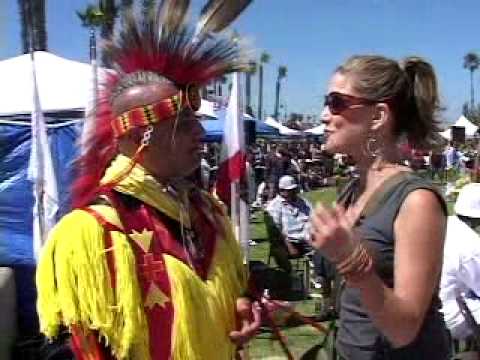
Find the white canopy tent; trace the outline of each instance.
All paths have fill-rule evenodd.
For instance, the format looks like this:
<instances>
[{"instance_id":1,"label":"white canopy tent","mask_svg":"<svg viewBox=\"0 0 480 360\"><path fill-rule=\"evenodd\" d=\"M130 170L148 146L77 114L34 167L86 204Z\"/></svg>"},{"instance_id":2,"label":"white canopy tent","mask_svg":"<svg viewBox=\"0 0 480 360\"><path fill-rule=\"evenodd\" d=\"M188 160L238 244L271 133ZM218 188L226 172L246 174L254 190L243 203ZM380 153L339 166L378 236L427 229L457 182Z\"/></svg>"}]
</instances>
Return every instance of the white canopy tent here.
<instances>
[{"instance_id":1,"label":"white canopy tent","mask_svg":"<svg viewBox=\"0 0 480 360\"><path fill-rule=\"evenodd\" d=\"M474 137L474 136L478 130L478 126L475 125L463 115L461 115L458 119L452 126L460 127L464 127L465 129L465 134L466 138L470 138ZM440 135L444 138L450 141L452 137L451 132L451 127L440 133Z\"/></svg>"},{"instance_id":2,"label":"white canopy tent","mask_svg":"<svg viewBox=\"0 0 480 360\"><path fill-rule=\"evenodd\" d=\"M92 69L90 64L66 59L44 51L36 51L35 56L35 66L41 106L43 112L53 112L69 110L84 111L93 97ZM25 54L5 60L0 61L0 78L5 85L0 88L0 115L31 114L33 106L32 95L33 83L30 54ZM199 112L209 117L216 117L213 102L202 100ZM99 68L98 73L100 80L104 75L105 69Z\"/></svg>"},{"instance_id":3,"label":"white canopy tent","mask_svg":"<svg viewBox=\"0 0 480 360\"><path fill-rule=\"evenodd\" d=\"M449 128L439 133L441 137L442 137L447 140L451 140L451 129Z\"/></svg>"},{"instance_id":4,"label":"white canopy tent","mask_svg":"<svg viewBox=\"0 0 480 360\"><path fill-rule=\"evenodd\" d=\"M475 125L463 115L459 117L459 119L455 122L454 126L463 127L465 127L465 135L468 137L473 137L478 130L478 126Z\"/></svg>"},{"instance_id":5,"label":"white canopy tent","mask_svg":"<svg viewBox=\"0 0 480 360\"><path fill-rule=\"evenodd\" d=\"M198 111L199 114L206 116L210 118L218 118L218 117L215 110L214 104L215 103L210 101L204 100L202 98L200 108Z\"/></svg>"},{"instance_id":6,"label":"white canopy tent","mask_svg":"<svg viewBox=\"0 0 480 360\"><path fill-rule=\"evenodd\" d=\"M305 132L310 134L317 135L323 135L325 130L325 124L321 124L321 125L315 127L307 130L305 130Z\"/></svg>"},{"instance_id":7,"label":"white canopy tent","mask_svg":"<svg viewBox=\"0 0 480 360\"><path fill-rule=\"evenodd\" d=\"M92 72L89 64L65 59L44 51L36 51L35 56L35 62L40 101L43 112L52 112L64 110L83 110L87 106L92 93ZM5 85L0 88L0 98L2 99L0 107L0 115L25 114L31 113L33 106L32 95L33 83L30 54L25 54L20 56L0 61L0 78Z\"/></svg>"},{"instance_id":8,"label":"white canopy tent","mask_svg":"<svg viewBox=\"0 0 480 360\"><path fill-rule=\"evenodd\" d=\"M291 129L283 125L278 122L272 117L267 117L264 123L279 130L280 134L283 135L302 135L303 133L302 131Z\"/></svg>"}]
</instances>

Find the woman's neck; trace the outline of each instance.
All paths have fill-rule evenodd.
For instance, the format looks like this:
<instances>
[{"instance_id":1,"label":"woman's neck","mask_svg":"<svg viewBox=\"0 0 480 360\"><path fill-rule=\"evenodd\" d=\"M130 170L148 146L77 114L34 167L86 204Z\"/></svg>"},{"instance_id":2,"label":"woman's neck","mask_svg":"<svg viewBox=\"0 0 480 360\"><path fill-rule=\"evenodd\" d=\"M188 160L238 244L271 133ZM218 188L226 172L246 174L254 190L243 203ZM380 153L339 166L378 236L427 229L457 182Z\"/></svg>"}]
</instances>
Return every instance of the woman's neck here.
<instances>
[{"instance_id":1,"label":"woman's neck","mask_svg":"<svg viewBox=\"0 0 480 360\"><path fill-rule=\"evenodd\" d=\"M400 165L398 152L395 146L392 146L391 149L386 149L377 156L375 157L365 156L364 158L358 159L357 164L360 177L360 186L361 192L374 188L387 177L401 170L407 170L407 166Z\"/></svg>"}]
</instances>

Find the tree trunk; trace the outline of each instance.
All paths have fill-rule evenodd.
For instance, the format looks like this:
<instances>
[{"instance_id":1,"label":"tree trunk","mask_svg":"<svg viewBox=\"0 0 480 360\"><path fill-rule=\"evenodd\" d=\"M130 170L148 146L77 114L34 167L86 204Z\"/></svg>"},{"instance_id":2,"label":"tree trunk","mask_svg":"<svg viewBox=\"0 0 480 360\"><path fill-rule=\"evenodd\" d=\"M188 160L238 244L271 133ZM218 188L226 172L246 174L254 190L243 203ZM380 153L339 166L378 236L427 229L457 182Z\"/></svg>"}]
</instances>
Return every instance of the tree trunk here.
<instances>
[{"instance_id":1,"label":"tree trunk","mask_svg":"<svg viewBox=\"0 0 480 360\"><path fill-rule=\"evenodd\" d=\"M474 69L471 68L470 71L471 89L471 112L473 112L475 108L474 95L474 78L473 80Z\"/></svg>"},{"instance_id":2,"label":"tree trunk","mask_svg":"<svg viewBox=\"0 0 480 360\"><path fill-rule=\"evenodd\" d=\"M23 52L25 54L29 52L30 48L30 41L29 26L30 20L29 22L31 12L29 4L29 1L25 0L17 0L17 2L20 14L21 24L21 36Z\"/></svg>"},{"instance_id":3,"label":"tree trunk","mask_svg":"<svg viewBox=\"0 0 480 360\"><path fill-rule=\"evenodd\" d=\"M275 105L274 112L274 119L278 121L279 110L279 106L280 88L281 84L280 83L280 78L277 78L276 85Z\"/></svg>"},{"instance_id":4,"label":"tree trunk","mask_svg":"<svg viewBox=\"0 0 480 360\"><path fill-rule=\"evenodd\" d=\"M46 29L45 6L45 0L32 0L33 18L33 49L37 51L47 51L47 33Z\"/></svg>"},{"instance_id":5,"label":"tree trunk","mask_svg":"<svg viewBox=\"0 0 480 360\"><path fill-rule=\"evenodd\" d=\"M254 115L248 112L251 112L251 74L252 73L248 72L244 75L246 76L245 81L245 87L246 91L245 96L245 104L246 112L250 115Z\"/></svg>"},{"instance_id":6,"label":"tree trunk","mask_svg":"<svg viewBox=\"0 0 480 360\"><path fill-rule=\"evenodd\" d=\"M116 11L115 0L100 0L103 5L104 17L104 21L101 25L100 31L100 35L103 40L107 40L111 38L114 28L116 16ZM103 65L106 65L106 59L104 54L102 52L101 57L101 61Z\"/></svg>"},{"instance_id":7,"label":"tree trunk","mask_svg":"<svg viewBox=\"0 0 480 360\"><path fill-rule=\"evenodd\" d=\"M103 10L105 15L105 22L101 24L101 29L100 34L103 40L104 39L109 39L111 36L113 32L114 25L115 19L115 1L113 0L104 0L103 2L104 6Z\"/></svg>"},{"instance_id":8,"label":"tree trunk","mask_svg":"<svg viewBox=\"0 0 480 360\"><path fill-rule=\"evenodd\" d=\"M43 51L47 50L47 36L45 14L45 0L18 0L18 4L21 21L21 36L23 51L23 53L28 53L31 49L35 51Z\"/></svg>"},{"instance_id":9,"label":"tree trunk","mask_svg":"<svg viewBox=\"0 0 480 360\"><path fill-rule=\"evenodd\" d=\"M263 66L261 63L259 66L259 87L258 92L259 90L258 97L258 106L257 115L259 120L263 120L263 108L262 110L263 104Z\"/></svg>"}]
</instances>

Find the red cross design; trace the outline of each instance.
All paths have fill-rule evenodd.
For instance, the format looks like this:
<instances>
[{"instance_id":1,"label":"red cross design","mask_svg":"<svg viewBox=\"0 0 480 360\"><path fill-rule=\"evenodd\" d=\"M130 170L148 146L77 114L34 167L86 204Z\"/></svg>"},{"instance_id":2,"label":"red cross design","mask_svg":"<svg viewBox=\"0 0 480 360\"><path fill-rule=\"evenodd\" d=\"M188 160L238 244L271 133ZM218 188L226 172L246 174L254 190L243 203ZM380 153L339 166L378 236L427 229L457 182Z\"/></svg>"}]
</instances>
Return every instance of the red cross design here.
<instances>
[{"instance_id":1,"label":"red cross design","mask_svg":"<svg viewBox=\"0 0 480 360\"><path fill-rule=\"evenodd\" d=\"M161 274L165 271L164 264L162 260L155 260L154 254L150 253L146 253L148 254L143 255L144 262L140 266L141 270L141 274L143 275L146 280L153 281L159 281L161 278Z\"/></svg>"}]
</instances>

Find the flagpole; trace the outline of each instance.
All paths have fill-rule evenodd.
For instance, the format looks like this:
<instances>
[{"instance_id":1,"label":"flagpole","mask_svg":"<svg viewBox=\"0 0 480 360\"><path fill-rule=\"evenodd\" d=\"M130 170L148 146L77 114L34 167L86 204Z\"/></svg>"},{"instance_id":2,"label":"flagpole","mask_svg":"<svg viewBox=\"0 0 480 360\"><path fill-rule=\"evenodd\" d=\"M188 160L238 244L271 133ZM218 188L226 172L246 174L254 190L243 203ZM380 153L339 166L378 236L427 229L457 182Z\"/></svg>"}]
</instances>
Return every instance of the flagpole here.
<instances>
[{"instance_id":1,"label":"flagpole","mask_svg":"<svg viewBox=\"0 0 480 360\"><path fill-rule=\"evenodd\" d=\"M236 123L234 127L234 141L243 154L243 160L244 174L243 178L237 180L231 183L231 219L234 227L235 235L243 250L244 262L247 274L249 273L249 210L247 201L243 196L248 189L246 178L246 153L245 140L244 121L243 117L244 111L242 77L237 72L232 75L232 90L230 96L230 102L236 100L235 117ZM242 351L242 359L246 360L250 359L248 346L245 346ZM241 188L243 183L244 189Z\"/></svg>"},{"instance_id":2,"label":"flagpole","mask_svg":"<svg viewBox=\"0 0 480 360\"><path fill-rule=\"evenodd\" d=\"M87 150L86 146L87 140L91 132L93 124L93 119L95 118L96 110L96 106L98 98L98 73L97 54L96 33L95 28L91 25L89 32L90 65L91 67L92 84L91 89L91 97L85 109L85 117L81 135L81 144L80 142L81 153L84 154Z\"/></svg>"},{"instance_id":3,"label":"flagpole","mask_svg":"<svg viewBox=\"0 0 480 360\"><path fill-rule=\"evenodd\" d=\"M242 247L244 252L244 262L246 266L248 266L249 254L249 243L248 204L242 196L244 192L241 184L244 179L239 179L231 183L231 217L237 239ZM234 73L232 80L232 91L230 97L231 102L233 97L236 97L236 106L235 111L236 123L233 129L235 139L233 139L243 153L243 162L246 158L245 137L243 115L243 102L241 77L239 73ZM244 163L243 167L247 167ZM232 119L227 120L232 121Z\"/></svg>"},{"instance_id":4,"label":"flagpole","mask_svg":"<svg viewBox=\"0 0 480 360\"><path fill-rule=\"evenodd\" d=\"M89 31L90 37L90 59L92 74L93 96L92 95L93 109L94 109L97 102L98 80L98 74L97 55L96 32L94 27L92 26Z\"/></svg>"},{"instance_id":5,"label":"flagpole","mask_svg":"<svg viewBox=\"0 0 480 360\"><path fill-rule=\"evenodd\" d=\"M37 197L35 206L38 217L38 229L41 243L44 243L45 223L44 210L43 206L45 194L43 187L40 181L36 181L34 184L34 191ZM40 130L35 122L33 122L32 127L32 145L31 149L35 149L32 152L34 153L33 160L37 163L39 168L42 168L42 175L38 178L43 178L43 155L41 151L40 152L36 145L36 139L40 136L38 133ZM32 69L34 92L34 105L36 109L33 110L35 111L39 110L36 104L39 104L39 99L36 77L36 71L35 64L34 51L30 50L30 56L32 65Z\"/></svg>"},{"instance_id":6,"label":"flagpole","mask_svg":"<svg viewBox=\"0 0 480 360\"><path fill-rule=\"evenodd\" d=\"M48 140L47 128L41 107L38 89L35 57L32 38L30 45L30 53L32 76L32 90L33 100L31 116L31 148L28 171L28 179L33 183L33 197L35 202L33 207L32 244L33 256L37 260L41 249L46 240L49 231L54 225L56 221L56 215L58 208L58 194L56 180L51 153ZM29 33L32 36L31 26Z\"/></svg>"},{"instance_id":7,"label":"flagpole","mask_svg":"<svg viewBox=\"0 0 480 360\"><path fill-rule=\"evenodd\" d=\"M247 176L245 138L243 118L244 108L243 106L241 78L237 72L232 75L232 86L226 111L221 158L217 172L216 185L216 192L220 199L227 205L230 210L230 218L234 234L239 244L243 249L244 257L243 259L246 270L248 273L249 251L249 214L248 203L243 199L243 195L248 188L245 184ZM248 349L244 348L242 359L248 359Z\"/></svg>"}]
</instances>

